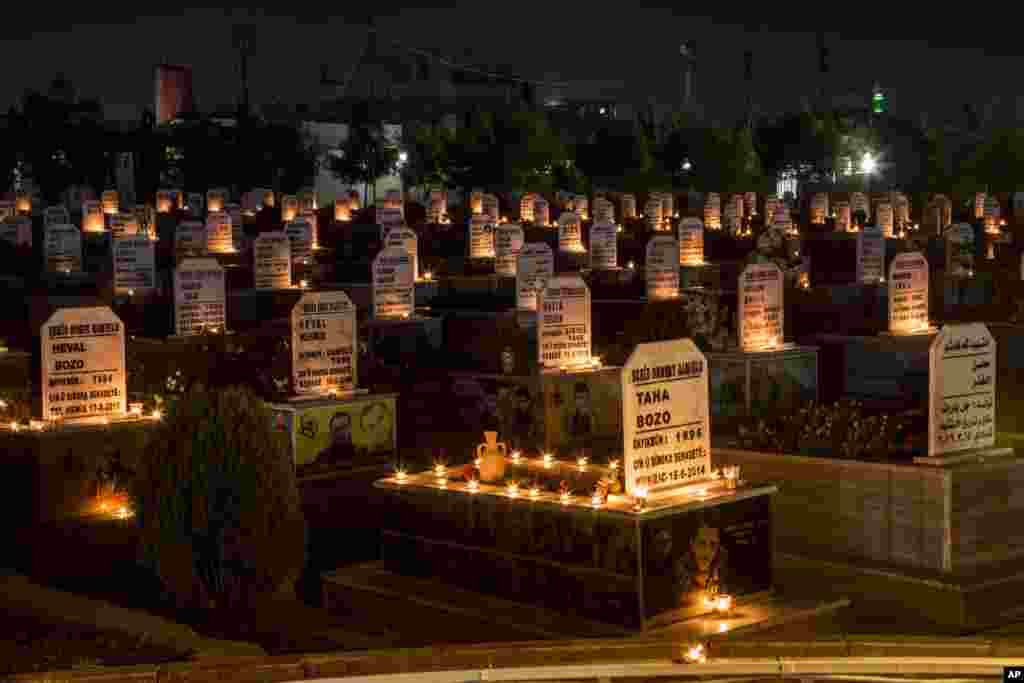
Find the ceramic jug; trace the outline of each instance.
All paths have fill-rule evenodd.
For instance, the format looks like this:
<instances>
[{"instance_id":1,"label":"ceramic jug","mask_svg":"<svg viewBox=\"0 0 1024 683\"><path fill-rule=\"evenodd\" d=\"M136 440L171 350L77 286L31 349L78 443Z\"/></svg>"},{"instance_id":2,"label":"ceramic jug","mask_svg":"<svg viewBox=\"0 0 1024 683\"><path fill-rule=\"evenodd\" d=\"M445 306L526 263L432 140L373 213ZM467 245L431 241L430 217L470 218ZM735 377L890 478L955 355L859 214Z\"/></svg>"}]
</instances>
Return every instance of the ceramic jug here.
<instances>
[{"instance_id":1,"label":"ceramic jug","mask_svg":"<svg viewBox=\"0 0 1024 683\"><path fill-rule=\"evenodd\" d=\"M480 479L485 482L494 482L502 480L504 476L506 464L507 448L505 443L497 441L497 432L489 431L484 432L485 442L478 445L477 450L477 456L479 463Z\"/></svg>"}]
</instances>

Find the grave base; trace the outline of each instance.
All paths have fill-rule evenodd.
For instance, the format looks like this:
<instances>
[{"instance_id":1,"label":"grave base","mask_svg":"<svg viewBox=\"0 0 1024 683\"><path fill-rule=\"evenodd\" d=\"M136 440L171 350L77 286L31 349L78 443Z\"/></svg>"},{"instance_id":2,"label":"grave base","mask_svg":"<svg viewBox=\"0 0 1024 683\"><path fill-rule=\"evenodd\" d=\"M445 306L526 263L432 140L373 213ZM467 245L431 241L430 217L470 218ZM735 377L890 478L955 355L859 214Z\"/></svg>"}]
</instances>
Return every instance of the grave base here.
<instances>
[{"instance_id":1,"label":"grave base","mask_svg":"<svg viewBox=\"0 0 1024 683\"><path fill-rule=\"evenodd\" d=\"M397 394L356 394L341 398L325 398L270 404L275 431L286 432L290 436L291 454L298 478L302 480L336 477L387 465L394 460L397 450Z\"/></svg>"},{"instance_id":2,"label":"grave base","mask_svg":"<svg viewBox=\"0 0 1024 683\"><path fill-rule=\"evenodd\" d=\"M818 399L818 347L791 345L775 350L760 352L725 351L706 353L710 372L711 398L711 410L715 431L729 431L751 415L797 409L806 402Z\"/></svg>"},{"instance_id":3,"label":"grave base","mask_svg":"<svg viewBox=\"0 0 1024 683\"><path fill-rule=\"evenodd\" d=\"M612 496L605 507L596 509L577 498L573 503L560 504L558 494L545 492L535 499L509 496L500 488L483 487L475 494L456 479L440 488L429 473L409 476L403 484L391 477L375 484L387 493L381 561L392 571L409 576L430 577L450 586L550 609L571 617L642 631L709 612L704 599L717 590L740 599L771 590L771 498L776 490L774 486L746 486L733 490L717 489L700 499L682 494L636 514L622 496Z\"/></svg>"},{"instance_id":4,"label":"grave base","mask_svg":"<svg viewBox=\"0 0 1024 683\"><path fill-rule=\"evenodd\" d=\"M147 438L159 423L149 418L126 418L106 425L94 423L65 424L36 431L25 426L17 431L0 431L0 450L4 455L4 470L9 492L4 498L1 516L5 524L18 527L94 514L106 472L134 472L143 456Z\"/></svg>"},{"instance_id":5,"label":"grave base","mask_svg":"<svg viewBox=\"0 0 1024 683\"><path fill-rule=\"evenodd\" d=\"M835 580L842 593L854 600L894 601L893 609L924 613L930 620L964 629L999 621L1001 614L1024 608L1024 569L1024 535L1019 531L1024 502L1024 461L1008 449L997 449L921 464L895 464L819 458L729 449L713 449L714 466L739 465L744 478L783 480L788 482L776 498L775 544L779 552L794 557L805 574L828 570L828 577L821 573L810 586L824 586ZM787 582L799 586L800 577Z\"/></svg>"}]
</instances>

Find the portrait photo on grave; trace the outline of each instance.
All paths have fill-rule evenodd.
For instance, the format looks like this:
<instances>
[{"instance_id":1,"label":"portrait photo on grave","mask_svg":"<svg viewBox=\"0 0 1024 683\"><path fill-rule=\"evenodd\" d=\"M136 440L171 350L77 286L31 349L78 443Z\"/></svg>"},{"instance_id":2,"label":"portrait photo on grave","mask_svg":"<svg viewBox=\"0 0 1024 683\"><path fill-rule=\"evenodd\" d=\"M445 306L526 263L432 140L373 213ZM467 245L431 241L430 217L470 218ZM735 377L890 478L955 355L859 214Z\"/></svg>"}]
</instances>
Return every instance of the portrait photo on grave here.
<instances>
[{"instance_id":1,"label":"portrait photo on grave","mask_svg":"<svg viewBox=\"0 0 1024 683\"><path fill-rule=\"evenodd\" d=\"M293 460L299 476L375 462L392 454L396 446L394 398L375 398L357 399L341 402L278 410L275 415L275 429L292 430ZM283 417L280 412L295 411Z\"/></svg>"},{"instance_id":2,"label":"portrait photo on grave","mask_svg":"<svg viewBox=\"0 0 1024 683\"><path fill-rule=\"evenodd\" d=\"M589 372L576 374L554 375L544 378L544 424L546 448L570 454L610 447L613 442L621 445L621 412L620 407L621 389L615 372Z\"/></svg>"},{"instance_id":3,"label":"portrait photo on grave","mask_svg":"<svg viewBox=\"0 0 1024 683\"><path fill-rule=\"evenodd\" d=\"M768 516L755 508L756 504L748 505L706 507L685 515L677 515L645 525L643 532L646 551L643 560L645 595L645 610L648 615L660 614L670 610L703 610L704 600L718 594L745 595L768 589L771 585L770 554L771 539Z\"/></svg>"}]
</instances>

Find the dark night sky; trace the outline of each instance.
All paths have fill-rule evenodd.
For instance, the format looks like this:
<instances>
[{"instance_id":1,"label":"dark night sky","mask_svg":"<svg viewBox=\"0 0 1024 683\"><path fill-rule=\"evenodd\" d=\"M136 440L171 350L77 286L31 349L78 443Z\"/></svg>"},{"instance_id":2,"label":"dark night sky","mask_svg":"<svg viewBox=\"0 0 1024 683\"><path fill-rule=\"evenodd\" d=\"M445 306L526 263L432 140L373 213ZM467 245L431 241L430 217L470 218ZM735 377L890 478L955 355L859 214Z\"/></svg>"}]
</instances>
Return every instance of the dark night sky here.
<instances>
[{"instance_id":1,"label":"dark night sky","mask_svg":"<svg viewBox=\"0 0 1024 683\"><path fill-rule=\"evenodd\" d=\"M622 82L631 100L675 102L679 92L678 46L684 39L697 38L700 58L697 95L712 116L733 117L744 102L742 50L754 49L756 93L762 112L800 108L800 97L816 91L816 27L811 17L774 14L765 27L756 16L687 17L678 10L627 6L628 12L594 11L577 4L509 4L528 19L507 20L478 1L441 9L389 10L372 3L385 36L419 47L438 47L459 58L468 48L478 60L508 65L527 78ZM100 96L111 118L136 118L140 107L152 103L152 65L160 61L193 64L197 100L203 110L235 102L237 95L237 57L233 47L231 25L240 22L251 25L250 81L252 101L315 101L320 63L330 63L332 76L340 77L350 67L365 38L357 16L323 16L330 5L295 2L253 16L250 10L182 9L174 16L122 17L100 5L49 12L29 9L21 23L6 23L0 30L0 63L8 65L0 105L6 108L28 87L45 88L57 70L63 70L84 96ZM919 17L906 21L868 9L854 31L826 25L831 54L831 90L866 92L876 79L885 87L895 114L915 119L922 111L939 118L957 114L968 100L983 107L998 95L1005 115L1016 116L1019 88L1013 75L1024 69L1024 56L995 56L992 45L1017 43L1007 26L1005 40L972 40L981 47L965 45L964 26L973 19L952 17L925 25ZM993 30L987 20L973 30Z\"/></svg>"}]
</instances>

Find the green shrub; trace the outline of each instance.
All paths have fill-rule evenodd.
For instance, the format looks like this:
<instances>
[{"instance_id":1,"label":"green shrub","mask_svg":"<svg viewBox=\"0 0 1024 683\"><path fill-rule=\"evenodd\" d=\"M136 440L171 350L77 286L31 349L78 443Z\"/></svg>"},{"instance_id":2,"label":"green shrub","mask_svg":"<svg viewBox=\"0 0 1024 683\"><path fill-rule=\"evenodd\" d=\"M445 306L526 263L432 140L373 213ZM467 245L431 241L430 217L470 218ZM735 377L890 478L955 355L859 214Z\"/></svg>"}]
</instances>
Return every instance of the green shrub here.
<instances>
[{"instance_id":1,"label":"green shrub","mask_svg":"<svg viewBox=\"0 0 1024 683\"><path fill-rule=\"evenodd\" d=\"M231 607L250 604L264 597L277 597L293 590L305 561L305 523L285 435L272 431L269 410L250 389L234 388L207 390L196 384L184 394L169 401L162 425L154 432L133 485L133 502L142 541L144 559L181 608Z\"/></svg>"}]
</instances>

